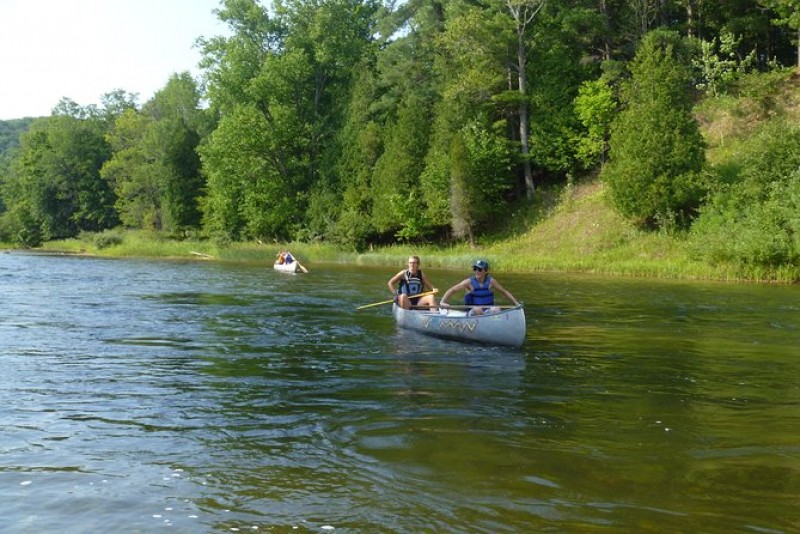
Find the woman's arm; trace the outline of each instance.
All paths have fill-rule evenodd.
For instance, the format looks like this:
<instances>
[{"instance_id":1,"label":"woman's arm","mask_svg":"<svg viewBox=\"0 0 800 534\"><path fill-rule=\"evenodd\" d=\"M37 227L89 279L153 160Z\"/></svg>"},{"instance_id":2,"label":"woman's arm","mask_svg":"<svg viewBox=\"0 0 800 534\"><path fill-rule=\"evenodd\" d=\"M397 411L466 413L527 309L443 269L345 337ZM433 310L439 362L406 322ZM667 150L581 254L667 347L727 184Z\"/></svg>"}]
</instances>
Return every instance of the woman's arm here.
<instances>
[{"instance_id":1,"label":"woman's arm","mask_svg":"<svg viewBox=\"0 0 800 534\"><path fill-rule=\"evenodd\" d=\"M502 293L511 301L516 305L519 305L519 303L512 294L501 285L496 279L492 278L490 283L490 287L496 289Z\"/></svg>"},{"instance_id":2,"label":"woman's arm","mask_svg":"<svg viewBox=\"0 0 800 534\"><path fill-rule=\"evenodd\" d=\"M445 293L440 300L440 306L447 306L447 299L451 296L453 292L457 291L457 290L465 288L467 284L471 284L469 279L465 279L448 289Z\"/></svg>"},{"instance_id":3,"label":"woman's arm","mask_svg":"<svg viewBox=\"0 0 800 534\"><path fill-rule=\"evenodd\" d=\"M399 272L390 279L387 283L389 289L393 296L396 292L395 284L403 277L405 271L403 269Z\"/></svg>"}]
</instances>

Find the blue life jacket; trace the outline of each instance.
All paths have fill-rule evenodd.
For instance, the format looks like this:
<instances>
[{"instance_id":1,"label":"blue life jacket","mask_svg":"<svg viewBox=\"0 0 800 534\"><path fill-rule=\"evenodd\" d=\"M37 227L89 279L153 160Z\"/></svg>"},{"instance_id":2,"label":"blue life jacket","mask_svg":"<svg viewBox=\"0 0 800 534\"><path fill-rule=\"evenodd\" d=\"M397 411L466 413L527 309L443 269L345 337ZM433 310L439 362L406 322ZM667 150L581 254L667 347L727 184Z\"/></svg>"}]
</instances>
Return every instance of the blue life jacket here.
<instances>
[{"instance_id":1,"label":"blue life jacket","mask_svg":"<svg viewBox=\"0 0 800 534\"><path fill-rule=\"evenodd\" d=\"M418 270L416 274L412 274L407 268L403 279L401 279L398 292L411 296L416 295L423 292L424 284L422 276L422 271Z\"/></svg>"},{"instance_id":2,"label":"blue life jacket","mask_svg":"<svg viewBox=\"0 0 800 534\"><path fill-rule=\"evenodd\" d=\"M490 288L491 277L487 274L484 280L484 285L480 284L476 277L472 276L470 279L472 286L472 290L467 293L464 298L465 305L478 305L476 306L490 305L494 305L494 294Z\"/></svg>"}]
</instances>

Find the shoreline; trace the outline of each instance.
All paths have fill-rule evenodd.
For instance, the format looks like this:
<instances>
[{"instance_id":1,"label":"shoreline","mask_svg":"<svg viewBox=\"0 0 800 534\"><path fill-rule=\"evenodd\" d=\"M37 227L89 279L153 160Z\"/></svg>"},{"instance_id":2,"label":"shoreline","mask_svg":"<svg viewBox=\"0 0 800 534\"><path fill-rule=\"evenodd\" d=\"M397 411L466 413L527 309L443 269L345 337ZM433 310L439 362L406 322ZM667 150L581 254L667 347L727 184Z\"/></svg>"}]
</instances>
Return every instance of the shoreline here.
<instances>
[{"instance_id":1,"label":"shoreline","mask_svg":"<svg viewBox=\"0 0 800 534\"><path fill-rule=\"evenodd\" d=\"M565 263L517 253L512 260L502 260L506 255L495 247L473 249L458 247L443 248L426 245L418 247L404 246L393 246L366 252L348 252L331 245L295 243L269 245L258 243L237 243L218 245L205 241L173 241L138 235L133 240L141 245L143 238L147 246L129 247L123 243L102 249L95 249L77 240L49 242L41 247L32 249L6 248L0 250L5 253L63 256L176 261L214 261L224 263L250 263L271 266L273 262L273 250L289 249L306 264L325 264L370 266L393 268L403 264L409 255L414 254L422 256L427 267L458 270L477 257L487 258L492 264L492 271L500 273L527 274L540 273L582 275L614 278L643 279L742 284L793 285L799 283L797 279L775 270L763 270L760 277L743 277L739 268L720 266L714 267L701 264L690 266L664 262L629 263L625 261L610 263L603 268L579 261Z\"/></svg>"}]
</instances>

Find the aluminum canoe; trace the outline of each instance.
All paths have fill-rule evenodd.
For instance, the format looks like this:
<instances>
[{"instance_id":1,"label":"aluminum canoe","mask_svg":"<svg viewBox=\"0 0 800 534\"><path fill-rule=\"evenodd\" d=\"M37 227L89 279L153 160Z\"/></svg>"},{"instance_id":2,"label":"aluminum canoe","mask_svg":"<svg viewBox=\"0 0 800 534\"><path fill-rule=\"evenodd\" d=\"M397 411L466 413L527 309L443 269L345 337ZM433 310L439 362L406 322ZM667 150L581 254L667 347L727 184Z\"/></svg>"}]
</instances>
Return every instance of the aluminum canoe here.
<instances>
[{"instance_id":1,"label":"aluminum canoe","mask_svg":"<svg viewBox=\"0 0 800 534\"><path fill-rule=\"evenodd\" d=\"M393 307L393 314L397 324L401 327L437 337L516 347L520 347L524 341L526 330L526 323L524 309L522 305L511 308L502 309L498 312L484 315L470 316L463 310L441 309L436 311L422 310L406 310L400 307L395 303Z\"/></svg>"},{"instance_id":2,"label":"aluminum canoe","mask_svg":"<svg viewBox=\"0 0 800 534\"><path fill-rule=\"evenodd\" d=\"M289 263L280 264L275 262L273 266L275 270L283 272L294 273L299 272L300 270L299 262L295 261Z\"/></svg>"}]
</instances>

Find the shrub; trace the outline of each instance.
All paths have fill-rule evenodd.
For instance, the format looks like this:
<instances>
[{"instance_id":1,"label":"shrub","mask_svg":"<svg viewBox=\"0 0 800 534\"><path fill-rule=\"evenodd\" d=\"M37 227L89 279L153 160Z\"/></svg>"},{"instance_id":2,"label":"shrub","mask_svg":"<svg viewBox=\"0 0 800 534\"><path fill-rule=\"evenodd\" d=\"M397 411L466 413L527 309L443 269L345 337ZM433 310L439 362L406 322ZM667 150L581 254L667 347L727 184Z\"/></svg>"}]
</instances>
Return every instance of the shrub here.
<instances>
[{"instance_id":1,"label":"shrub","mask_svg":"<svg viewBox=\"0 0 800 534\"><path fill-rule=\"evenodd\" d=\"M747 144L747 151L740 156L738 180L718 187L692 228L693 243L696 254L714 262L731 261L743 264L773 267L795 263L800 260L800 127L784 123L771 125Z\"/></svg>"},{"instance_id":2,"label":"shrub","mask_svg":"<svg viewBox=\"0 0 800 534\"><path fill-rule=\"evenodd\" d=\"M94 243L96 247L100 250L113 246L122 244L123 240L123 236L116 232L111 231L107 232L100 233L95 236Z\"/></svg>"}]
</instances>

